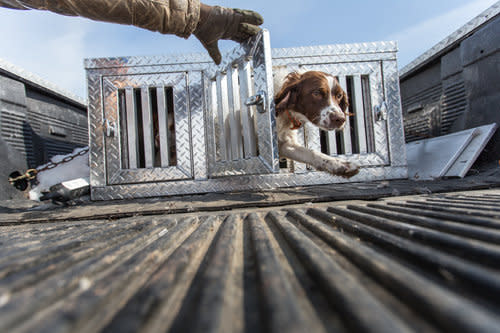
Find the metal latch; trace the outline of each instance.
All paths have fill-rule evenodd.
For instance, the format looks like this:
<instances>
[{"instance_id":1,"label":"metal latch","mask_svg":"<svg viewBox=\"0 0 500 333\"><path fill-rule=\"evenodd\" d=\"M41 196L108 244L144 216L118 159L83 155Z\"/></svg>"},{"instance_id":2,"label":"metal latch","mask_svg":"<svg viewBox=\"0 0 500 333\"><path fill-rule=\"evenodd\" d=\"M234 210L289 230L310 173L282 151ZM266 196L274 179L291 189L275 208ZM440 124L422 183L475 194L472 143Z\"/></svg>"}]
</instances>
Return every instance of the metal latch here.
<instances>
[{"instance_id":1,"label":"metal latch","mask_svg":"<svg viewBox=\"0 0 500 333\"><path fill-rule=\"evenodd\" d=\"M266 93L261 90L257 92L257 94L250 97L246 100L245 105L249 106L254 105L258 106L257 107L258 112L263 113L267 112L266 111Z\"/></svg>"},{"instance_id":2,"label":"metal latch","mask_svg":"<svg viewBox=\"0 0 500 333\"><path fill-rule=\"evenodd\" d=\"M111 137L115 135L116 133L116 127L115 123L110 121L107 118L105 121L105 133L107 137Z\"/></svg>"},{"instance_id":3,"label":"metal latch","mask_svg":"<svg viewBox=\"0 0 500 333\"><path fill-rule=\"evenodd\" d=\"M375 120L378 121L382 120L386 120L387 116L387 105L384 99L381 104L374 107Z\"/></svg>"}]
</instances>

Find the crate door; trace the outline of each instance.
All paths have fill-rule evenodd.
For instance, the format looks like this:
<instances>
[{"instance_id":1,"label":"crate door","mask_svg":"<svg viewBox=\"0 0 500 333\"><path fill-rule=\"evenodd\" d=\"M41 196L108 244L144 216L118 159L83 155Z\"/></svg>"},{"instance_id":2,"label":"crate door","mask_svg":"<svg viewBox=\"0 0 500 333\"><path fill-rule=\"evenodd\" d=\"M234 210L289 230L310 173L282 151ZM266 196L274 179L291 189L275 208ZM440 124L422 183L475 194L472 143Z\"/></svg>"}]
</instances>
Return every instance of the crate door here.
<instances>
[{"instance_id":1,"label":"crate door","mask_svg":"<svg viewBox=\"0 0 500 333\"><path fill-rule=\"evenodd\" d=\"M207 97L208 151L208 162L210 178L234 175L263 174L278 172L278 154L277 139L275 131L275 117L272 106L273 98L271 55L269 36L267 30L262 32L236 48L228 55L224 56L224 62L218 67L213 66L204 73L205 81L205 93ZM247 105L253 97L253 105Z\"/></svg>"},{"instance_id":2,"label":"crate door","mask_svg":"<svg viewBox=\"0 0 500 333\"><path fill-rule=\"evenodd\" d=\"M190 134L188 104L187 74L183 73L165 73L141 75L104 76L102 82L103 88L105 145L107 184L123 184L165 181L192 178Z\"/></svg>"},{"instance_id":3,"label":"crate door","mask_svg":"<svg viewBox=\"0 0 500 333\"><path fill-rule=\"evenodd\" d=\"M336 77L343 89L347 92L350 104L349 109L350 116L348 117L343 131L323 131L310 124L305 125L301 133L301 139L307 147L334 156L341 155L346 159L357 163L364 167L386 166L390 164L387 127L385 113L383 75L380 62L368 62L307 64L305 59L298 69L302 71L316 70L326 72ZM295 168L296 172L307 168L299 163Z\"/></svg>"}]
</instances>

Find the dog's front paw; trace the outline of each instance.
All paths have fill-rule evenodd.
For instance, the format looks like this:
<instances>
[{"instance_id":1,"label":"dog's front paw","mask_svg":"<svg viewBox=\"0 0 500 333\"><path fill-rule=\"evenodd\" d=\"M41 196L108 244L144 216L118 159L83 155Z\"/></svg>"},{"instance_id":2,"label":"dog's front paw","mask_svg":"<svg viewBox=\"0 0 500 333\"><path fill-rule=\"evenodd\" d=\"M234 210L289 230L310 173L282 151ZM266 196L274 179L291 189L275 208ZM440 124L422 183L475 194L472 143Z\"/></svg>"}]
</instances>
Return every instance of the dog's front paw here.
<instances>
[{"instance_id":1,"label":"dog's front paw","mask_svg":"<svg viewBox=\"0 0 500 333\"><path fill-rule=\"evenodd\" d=\"M350 162L342 162L340 167L339 170L338 175L346 178L350 178L359 173L359 167L357 164Z\"/></svg>"},{"instance_id":2,"label":"dog's front paw","mask_svg":"<svg viewBox=\"0 0 500 333\"><path fill-rule=\"evenodd\" d=\"M355 175L359 172L359 166L354 163L345 161L341 161L337 160L327 160L317 169L322 171L326 171L334 175L340 176L346 178L350 178Z\"/></svg>"}]
</instances>

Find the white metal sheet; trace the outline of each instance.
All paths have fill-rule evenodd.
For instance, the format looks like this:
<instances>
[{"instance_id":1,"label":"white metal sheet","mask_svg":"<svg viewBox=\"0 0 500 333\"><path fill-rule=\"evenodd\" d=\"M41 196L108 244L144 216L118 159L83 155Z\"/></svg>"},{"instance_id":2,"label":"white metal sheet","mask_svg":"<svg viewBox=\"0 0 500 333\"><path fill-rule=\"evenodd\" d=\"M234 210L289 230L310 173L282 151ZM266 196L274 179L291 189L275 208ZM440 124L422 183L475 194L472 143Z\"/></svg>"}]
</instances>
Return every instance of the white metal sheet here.
<instances>
[{"instance_id":1,"label":"white metal sheet","mask_svg":"<svg viewBox=\"0 0 500 333\"><path fill-rule=\"evenodd\" d=\"M444 176L449 169L458 157L471 141L476 131L475 129L472 129L439 137L411 142L406 145L409 178L421 180L426 180L438 178Z\"/></svg>"},{"instance_id":2,"label":"white metal sheet","mask_svg":"<svg viewBox=\"0 0 500 333\"><path fill-rule=\"evenodd\" d=\"M486 125L476 128L476 135L472 139L468 146L464 149L450 168L445 175L447 177L458 177L463 178L467 173L474 163L484 148L495 132L498 126L494 123L492 124Z\"/></svg>"}]
</instances>

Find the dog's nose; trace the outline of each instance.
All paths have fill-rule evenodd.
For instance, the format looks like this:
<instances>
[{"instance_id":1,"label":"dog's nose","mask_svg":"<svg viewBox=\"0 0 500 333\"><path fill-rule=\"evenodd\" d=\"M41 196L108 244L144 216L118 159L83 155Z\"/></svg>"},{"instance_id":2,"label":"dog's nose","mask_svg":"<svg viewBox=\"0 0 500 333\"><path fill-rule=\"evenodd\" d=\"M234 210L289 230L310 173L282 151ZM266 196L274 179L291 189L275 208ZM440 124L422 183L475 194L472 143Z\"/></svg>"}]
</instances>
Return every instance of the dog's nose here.
<instances>
[{"instance_id":1,"label":"dog's nose","mask_svg":"<svg viewBox=\"0 0 500 333\"><path fill-rule=\"evenodd\" d=\"M345 114L336 112L330 114L330 121L333 125L334 124L339 127L343 125L346 120Z\"/></svg>"}]
</instances>

